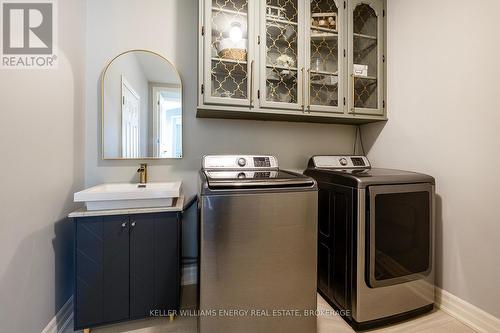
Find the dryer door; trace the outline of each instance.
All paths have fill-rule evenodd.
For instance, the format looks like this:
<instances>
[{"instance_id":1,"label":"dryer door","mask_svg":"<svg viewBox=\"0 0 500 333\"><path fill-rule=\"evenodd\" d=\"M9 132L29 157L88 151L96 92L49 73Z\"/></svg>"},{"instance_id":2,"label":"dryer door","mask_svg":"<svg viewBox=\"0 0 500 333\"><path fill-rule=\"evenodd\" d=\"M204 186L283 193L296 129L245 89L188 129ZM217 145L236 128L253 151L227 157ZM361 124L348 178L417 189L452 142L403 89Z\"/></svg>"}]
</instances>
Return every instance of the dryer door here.
<instances>
[{"instance_id":1,"label":"dryer door","mask_svg":"<svg viewBox=\"0 0 500 333\"><path fill-rule=\"evenodd\" d=\"M366 281L370 287L374 288L387 286L406 282L422 278L428 275L432 269L433 207L433 188L431 184L409 184L407 185L373 186L368 188L369 201L367 225L368 224L366 275Z\"/></svg>"}]
</instances>

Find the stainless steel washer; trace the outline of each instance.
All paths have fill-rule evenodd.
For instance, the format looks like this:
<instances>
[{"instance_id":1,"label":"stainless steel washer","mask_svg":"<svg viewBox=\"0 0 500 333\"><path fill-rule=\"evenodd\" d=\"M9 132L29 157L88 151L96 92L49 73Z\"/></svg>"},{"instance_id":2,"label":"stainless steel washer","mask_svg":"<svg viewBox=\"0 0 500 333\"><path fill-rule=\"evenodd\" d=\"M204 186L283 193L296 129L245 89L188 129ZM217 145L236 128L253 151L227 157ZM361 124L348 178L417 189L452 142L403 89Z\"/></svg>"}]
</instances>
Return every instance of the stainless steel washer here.
<instances>
[{"instance_id":1,"label":"stainless steel washer","mask_svg":"<svg viewBox=\"0 0 500 333\"><path fill-rule=\"evenodd\" d=\"M316 332L316 316L304 315L316 310L317 298L316 290L317 196L317 186L313 179L303 175L280 170L277 159L272 156L204 156L200 173L200 311L199 328L201 333L280 332L297 333Z\"/></svg>"},{"instance_id":2,"label":"stainless steel washer","mask_svg":"<svg viewBox=\"0 0 500 333\"><path fill-rule=\"evenodd\" d=\"M398 170L372 168L367 158L363 156L316 156L311 158L305 174L317 180L319 189L318 248L318 292L335 308L343 311L344 319L356 329L367 329L403 320L432 310L434 301L434 200L435 196L434 177L422 174Z\"/></svg>"}]
</instances>

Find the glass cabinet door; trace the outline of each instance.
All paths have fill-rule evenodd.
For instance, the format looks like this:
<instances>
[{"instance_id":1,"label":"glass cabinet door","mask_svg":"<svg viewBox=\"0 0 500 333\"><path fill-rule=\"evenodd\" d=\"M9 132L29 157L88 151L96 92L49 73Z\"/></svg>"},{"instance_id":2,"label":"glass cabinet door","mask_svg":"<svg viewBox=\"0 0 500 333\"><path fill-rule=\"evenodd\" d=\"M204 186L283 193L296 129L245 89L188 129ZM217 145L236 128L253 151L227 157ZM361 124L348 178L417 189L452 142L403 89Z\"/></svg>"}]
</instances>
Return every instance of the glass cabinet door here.
<instances>
[{"instance_id":1,"label":"glass cabinet door","mask_svg":"<svg viewBox=\"0 0 500 333\"><path fill-rule=\"evenodd\" d=\"M304 76L303 57L303 28L301 15L304 7L304 1L294 0L261 0L260 17L262 17L260 38L260 106L284 109L303 109L304 94L302 80Z\"/></svg>"},{"instance_id":2,"label":"glass cabinet door","mask_svg":"<svg viewBox=\"0 0 500 333\"><path fill-rule=\"evenodd\" d=\"M383 5L382 0L353 0L349 2L349 62L349 87L351 96L349 98L349 112L352 114L383 115L384 104L383 99L384 99L383 88L384 84L383 55Z\"/></svg>"},{"instance_id":3,"label":"glass cabinet door","mask_svg":"<svg viewBox=\"0 0 500 333\"><path fill-rule=\"evenodd\" d=\"M205 6L204 51L205 55L204 78L204 99L205 103L241 106L251 106L253 98L252 90L254 75L253 69L254 65L254 55L252 41L256 40L253 36L253 6L253 2L248 0L206 0Z\"/></svg>"},{"instance_id":4,"label":"glass cabinet door","mask_svg":"<svg viewBox=\"0 0 500 333\"><path fill-rule=\"evenodd\" d=\"M305 2L310 5L306 8L307 14L306 27L306 44L307 48L306 52L307 80L306 88L308 91L306 98L306 110L311 111L336 112L343 113L343 58L344 14L344 10L339 10L339 1L333 0L309 0ZM342 7L344 3L340 2Z\"/></svg>"}]
</instances>

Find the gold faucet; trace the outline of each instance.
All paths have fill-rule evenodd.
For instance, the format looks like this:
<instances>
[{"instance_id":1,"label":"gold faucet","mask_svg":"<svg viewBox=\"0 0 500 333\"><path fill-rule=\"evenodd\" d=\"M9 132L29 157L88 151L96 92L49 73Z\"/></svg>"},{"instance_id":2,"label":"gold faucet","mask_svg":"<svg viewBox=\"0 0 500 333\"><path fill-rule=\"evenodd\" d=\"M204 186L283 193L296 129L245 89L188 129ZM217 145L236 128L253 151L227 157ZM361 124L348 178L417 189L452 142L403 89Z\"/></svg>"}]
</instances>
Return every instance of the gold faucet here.
<instances>
[{"instance_id":1,"label":"gold faucet","mask_svg":"<svg viewBox=\"0 0 500 333\"><path fill-rule=\"evenodd\" d=\"M139 173L140 180L140 184L146 184L147 182L147 165L145 162L144 164L140 164L140 168L136 171Z\"/></svg>"}]
</instances>

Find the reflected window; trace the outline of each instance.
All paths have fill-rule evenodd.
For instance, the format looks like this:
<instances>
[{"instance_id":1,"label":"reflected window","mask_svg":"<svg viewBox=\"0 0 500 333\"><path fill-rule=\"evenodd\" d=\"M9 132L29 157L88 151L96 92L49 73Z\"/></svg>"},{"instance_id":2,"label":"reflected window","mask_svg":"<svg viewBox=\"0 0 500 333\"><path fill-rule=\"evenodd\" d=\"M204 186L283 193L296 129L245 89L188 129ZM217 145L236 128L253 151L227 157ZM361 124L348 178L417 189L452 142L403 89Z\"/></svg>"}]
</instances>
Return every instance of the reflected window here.
<instances>
[{"instance_id":1,"label":"reflected window","mask_svg":"<svg viewBox=\"0 0 500 333\"><path fill-rule=\"evenodd\" d=\"M162 158L174 157L178 158L182 157L182 102L178 87L153 87L153 92L155 97L157 109L155 111L154 123L153 126L156 132L155 139L155 156Z\"/></svg>"}]
</instances>

